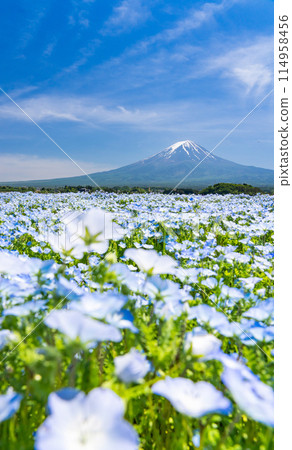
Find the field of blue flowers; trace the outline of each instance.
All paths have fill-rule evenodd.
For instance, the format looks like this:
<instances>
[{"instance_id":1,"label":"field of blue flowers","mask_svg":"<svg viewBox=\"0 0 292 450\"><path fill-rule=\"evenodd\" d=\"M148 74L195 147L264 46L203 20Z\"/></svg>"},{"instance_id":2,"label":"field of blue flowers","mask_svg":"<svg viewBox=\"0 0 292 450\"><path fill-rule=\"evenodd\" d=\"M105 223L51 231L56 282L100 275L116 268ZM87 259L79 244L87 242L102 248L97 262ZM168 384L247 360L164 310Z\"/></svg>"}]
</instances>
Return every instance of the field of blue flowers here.
<instances>
[{"instance_id":1,"label":"field of blue flowers","mask_svg":"<svg viewBox=\"0 0 292 450\"><path fill-rule=\"evenodd\" d=\"M111 194L107 193L47 194L9 192L0 194L0 279L1 315L0 346L1 350L0 447L4 449L71 450L173 450L204 449L237 450L244 449L265 450L273 447L273 196L213 195Z\"/></svg>"}]
</instances>

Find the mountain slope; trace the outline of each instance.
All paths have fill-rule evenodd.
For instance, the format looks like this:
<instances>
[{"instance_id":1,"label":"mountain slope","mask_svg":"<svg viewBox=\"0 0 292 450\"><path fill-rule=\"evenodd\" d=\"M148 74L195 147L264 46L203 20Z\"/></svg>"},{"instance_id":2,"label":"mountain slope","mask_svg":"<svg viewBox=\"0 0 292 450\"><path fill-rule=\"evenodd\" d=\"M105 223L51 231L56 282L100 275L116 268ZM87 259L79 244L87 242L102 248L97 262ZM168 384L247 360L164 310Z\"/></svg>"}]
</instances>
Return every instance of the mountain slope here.
<instances>
[{"instance_id":1,"label":"mountain slope","mask_svg":"<svg viewBox=\"0 0 292 450\"><path fill-rule=\"evenodd\" d=\"M108 187L119 186L141 186L146 187L150 186L161 187L175 187L185 177L184 181L180 184L180 187L204 187L208 185L221 182L244 183L250 184L256 186L272 186L274 176L272 170L238 164L211 154L204 148L187 140L175 144L171 146L151 157L120 168L107 171L90 174L90 177L100 186ZM84 176L46 180L37 180L22 182L11 182L10 185L19 186L30 186L47 187L71 185L71 186L86 185L93 185L92 181L85 175Z\"/></svg>"}]
</instances>

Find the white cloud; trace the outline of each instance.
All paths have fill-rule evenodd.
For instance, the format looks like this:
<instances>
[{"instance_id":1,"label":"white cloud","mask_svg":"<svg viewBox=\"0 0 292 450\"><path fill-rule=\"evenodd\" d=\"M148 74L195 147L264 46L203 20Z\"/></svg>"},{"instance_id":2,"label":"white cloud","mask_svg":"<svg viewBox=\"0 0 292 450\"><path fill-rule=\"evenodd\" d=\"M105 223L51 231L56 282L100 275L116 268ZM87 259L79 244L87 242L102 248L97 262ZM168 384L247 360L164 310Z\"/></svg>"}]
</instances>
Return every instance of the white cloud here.
<instances>
[{"instance_id":1,"label":"white cloud","mask_svg":"<svg viewBox=\"0 0 292 450\"><path fill-rule=\"evenodd\" d=\"M207 70L209 71L219 71L222 77L228 78L245 88L245 93L255 92L257 94L261 93L269 86L273 84L273 37L261 37L251 44L250 43L231 50L224 54L209 60Z\"/></svg>"},{"instance_id":2,"label":"white cloud","mask_svg":"<svg viewBox=\"0 0 292 450\"><path fill-rule=\"evenodd\" d=\"M215 14L231 6L235 2L231 0L228 1L224 0L220 3L204 3L201 8L197 9L195 8L190 10L185 18L177 22L174 27L164 30L161 34L157 35L157 40L173 40L185 33L191 31L200 27L205 23L209 21L213 18Z\"/></svg>"},{"instance_id":3,"label":"white cloud","mask_svg":"<svg viewBox=\"0 0 292 450\"><path fill-rule=\"evenodd\" d=\"M20 87L15 89L10 90L9 93L13 98L19 97L27 95L32 92L38 90L38 87L36 86L31 86L27 85L29 86ZM1 92L1 96L2 98L2 94Z\"/></svg>"},{"instance_id":4,"label":"white cloud","mask_svg":"<svg viewBox=\"0 0 292 450\"><path fill-rule=\"evenodd\" d=\"M140 87L147 84L161 80L161 76L167 76L167 83L173 76L179 84L183 78L192 78L185 73L179 75L178 70L182 69L183 63L191 63L195 58L198 53L202 50L198 42L193 39L188 39L186 44L186 34L205 25L210 25L217 14L224 14L226 10L243 0L223 0L218 3L205 3L198 7L193 7L187 10L183 16L176 20L167 28L163 29L158 33L134 43L126 48L119 56L116 56L94 67L92 72L103 81L105 72L109 75L106 84L112 80L111 89L115 91ZM90 82L97 77L91 75L89 78ZM200 69L196 63L196 72ZM187 69L191 72L191 67Z\"/></svg>"},{"instance_id":5,"label":"white cloud","mask_svg":"<svg viewBox=\"0 0 292 450\"><path fill-rule=\"evenodd\" d=\"M52 178L65 177L84 175L84 173L71 161L67 158L44 158L37 155L13 154L0 154L0 182L13 181L21 181L37 179L48 179ZM76 163L88 174L100 171L108 170L114 168L113 166L89 162L82 162L77 160Z\"/></svg>"},{"instance_id":6,"label":"white cloud","mask_svg":"<svg viewBox=\"0 0 292 450\"><path fill-rule=\"evenodd\" d=\"M68 67L64 69L59 73L59 77L65 74L67 74L76 71L80 67L86 64L91 57L95 54L96 50L100 45L101 41L98 39L93 39L87 43L86 47L82 47L79 51L80 57Z\"/></svg>"},{"instance_id":7,"label":"white cloud","mask_svg":"<svg viewBox=\"0 0 292 450\"><path fill-rule=\"evenodd\" d=\"M19 100L19 106L38 124L46 129L45 123L57 123L68 122L83 127L102 130L112 126L121 126L124 130L128 128L143 131L157 131L190 130L206 128L204 116L207 112L208 120L210 120L210 115L217 113L210 106L206 107L204 102L175 101L164 103L153 103L149 105L135 108L130 108L123 105L117 105L113 107L106 106L98 103L91 98L85 97L54 95L43 95ZM11 102L4 98L0 104L0 118L9 120L18 121L29 122L29 118ZM226 121L226 117L223 121L222 114L219 119L213 117L216 123L212 122L212 127L222 126Z\"/></svg>"},{"instance_id":8,"label":"white cloud","mask_svg":"<svg viewBox=\"0 0 292 450\"><path fill-rule=\"evenodd\" d=\"M55 48L57 43L57 39L55 37L46 47L43 53L43 56L48 57L50 57L52 54Z\"/></svg>"},{"instance_id":9,"label":"white cloud","mask_svg":"<svg viewBox=\"0 0 292 450\"><path fill-rule=\"evenodd\" d=\"M187 33L199 28L207 22L210 22L217 14L231 8L236 3L240 2L242 0L223 0L219 3L205 3L199 8L192 8L185 14L184 18L177 20L172 27L167 28L145 40L139 43L134 49L134 51L138 51L145 50L150 45L156 44L158 42L168 42L173 41L186 34Z\"/></svg>"},{"instance_id":10,"label":"white cloud","mask_svg":"<svg viewBox=\"0 0 292 450\"><path fill-rule=\"evenodd\" d=\"M102 34L118 34L132 29L144 22L150 16L150 12L142 0L122 0L118 6L114 7L112 14L106 22L102 30Z\"/></svg>"},{"instance_id":11,"label":"white cloud","mask_svg":"<svg viewBox=\"0 0 292 450\"><path fill-rule=\"evenodd\" d=\"M77 26L82 29L83 28L88 28L91 24L89 18L90 16L91 18L90 9L91 3L94 3L94 0L89 0L81 2L82 1L75 0L71 0L71 2L73 6L73 8L68 18L68 24L71 26Z\"/></svg>"},{"instance_id":12,"label":"white cloud","mask_svg":"<svg viewBox=\"0 0 292 450\"><path fill-rule=\"evenodd\" d=\"M130 109L119 105L111 108L97 103L92 99L85 97L73 97L51 96L45 95L26 99L22 99L18 104L32 119L38 123L48 121L64 121L85 123L89 125L98 127L104 124L123 124L141 126L158 121L161 117L155 110L139 109ZM0 117L5 119L24 120L28 120L27 116L12 103L7 98L1 102Z\"/></svg>"}]
</instances>

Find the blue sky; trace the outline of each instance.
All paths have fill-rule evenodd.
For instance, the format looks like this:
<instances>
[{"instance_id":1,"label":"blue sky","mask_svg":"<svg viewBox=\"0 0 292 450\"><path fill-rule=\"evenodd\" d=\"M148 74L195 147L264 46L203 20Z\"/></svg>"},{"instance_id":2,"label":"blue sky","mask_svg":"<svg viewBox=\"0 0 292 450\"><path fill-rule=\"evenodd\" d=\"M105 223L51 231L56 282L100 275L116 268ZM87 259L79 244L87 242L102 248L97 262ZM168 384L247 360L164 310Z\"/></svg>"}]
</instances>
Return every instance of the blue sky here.
<instances>
[{"instance_id":1,"label":"blue sky","mask_svg":"<svg viewBox=\"0 0 292 450\"><path fill-rule=\"evenodd\" d=\"M2 4L0 21L1 51L1 68L0 85L87 173L122 166L155 154L175 142L190 139L210 150L273 88L273 2L269 0L170 1L158 0L79 0L55 1L12 0ZM81 172L62 153L15 105L0 92L0 177L1 181L77 175ZM244 164L273 168L273 94L214 152L219 156Z\"/></svg>"}]
</instances>

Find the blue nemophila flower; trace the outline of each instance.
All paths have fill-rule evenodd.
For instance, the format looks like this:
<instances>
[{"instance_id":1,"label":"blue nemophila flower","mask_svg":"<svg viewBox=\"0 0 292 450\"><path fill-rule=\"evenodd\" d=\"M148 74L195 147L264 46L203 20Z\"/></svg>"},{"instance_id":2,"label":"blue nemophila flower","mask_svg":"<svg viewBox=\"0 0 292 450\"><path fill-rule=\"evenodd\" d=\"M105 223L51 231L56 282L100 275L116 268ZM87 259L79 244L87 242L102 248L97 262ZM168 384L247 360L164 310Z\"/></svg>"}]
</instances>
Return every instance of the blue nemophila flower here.
<instances>
[{"instance_id":1,"label":"blue nemophila flower","mask_svg":"<svg viewBox=\"0 0 292 450\"><path fill-rule=\"evenodd\" d=\"M197 269L201 277L202 276L208 276L206 277L216 276L216 272L213 271L213 270L206 268L199 268Z\"/></svg>"},{"instance_id":2,"label":"blue nemophila flower","mask_svg":"<svg viewBox=\"0 0 292 450\"><path fill-rule=\"evenodd\" d=\"M79 338L82 343L90 343L104 341L110 341L119 342L122 338L120 331L115 327L111 325L105 324L89 317L87 317L78 311L68 310L54 310L44 320L45 324L51 328L57 329L73 340Z\"/></svg>"},{"instance_id":3,"label":"blue nemophila flower","mask_svg":"<svg viewBox=\"0 0 292 450\"><path fill-rule=\"evenodd\" d=\"M150 371L151 365L144 355L136 349L132 348L129 353L119 356L114 359L115 368L115 372L119 379L126 383L134 382L138 382L144 378L146 374Z\"/></svg>"},{"instance_id":4,"label":"blue nemophila flower","mask_svg":"<svg viewBox=\"0 0 292 450\"><path fill-rule=\"evenodd\" d=\"M111 266L111 270L113 270L117 275L122 284L126 284L129 288L130 289L134 291L140 291L145 282L145 274L139 272L137 273L133 273L126 264L120 263L116 263Z\"/></svg>"},{"instance_id":5,"label":"blue nemophila flower","mask_svg":"<svg viewBox=\"0 0 292 450\"><path fill-rule=\"evenodd\" d=\"M210 359L217 354L220 349L222 344L221 340L215 337L214 335L210 334L198 327L199 328L195 328L190 332L186 333L185 344L186 348L192 347L192 353L196 356L201 356L204 360L206 356L206 358Z\"/></svg>"},{"instance_id":6,"label":"blue nemophila flower","mask_svg":"<svg viewBox=\"0 0 292 450\"><path fill-rule=\"evenodd\" d=\"M248 345L255 345L255 341L264 341L269 342L274 339L274 329L273 325L268 326L262 323L256 321L252 319L247 319L243 318L239 324L243 332L240 337L242 342Z\"/></svg>"},{"instance_id":7,"label":"blue nemophila flower","mask_svg":"<svg viewBox=\"0 0 292 450\"><path fill-rule=\"evenodd\" d=\"M40 246L33 246L32 248L31 246L31 251L35 253L42 253L42 250Z\"/></svg>"},{"instance_id":8,"label":"blue nemophila flower","mask_svg":"<svg viewBox=\"0 0 292 450\"><path fill-rule=\"evenodd\" d=\"M74 279L69 280L62 276L59 276L58 280L56 282L56 292L60 297L64 297L69 300L74 300L79 298L84 292L82 288L80 288Z\"/></svg>"},{"instance_id":9,"label":"blue nemophila flower","mask_svg":"<svg viewBox=\"0 0 292 450\"><path fill-rule=\"evenodd\" d=\"M273 316L274 310L274 298L270 298L263 301L259 304L256 306L252 307L242 315L246 317L261 321L266 320L270 317Z\"/></svg>"},{"instance_id":10,"label":"blue nemophila flower","mask_svg":"<svg viewBox=\"0 0 292 450\"><path fill-rule=\"evenodd\" d=\"M266 258L255 255L254 256L254 263L250 266L255 269L258 268L263 271L266 272L272 265L273 264L266 259Z\"/></svg>"},{"instance_id":11,"label":"blue nemophila flower","mask_svg":"<svg viewBox=\"0 0 292 450\"><path fill-rule=\"evenodd\" d=\"M252 290L253 290L255 285L260 281L261 281L261 278L257 277L249 277L247 278L239 278L239 281L240 279L242 285L245 289Z\"/></svg>"},{"instance_id":12,"label":"blue nemophila flower","mask_svg":"<svg viewBox=\"0 0 292 450\"><path fill-rule=\"evenodd\" d=\"M224 285L221 287L221 291L220 293L221 297L227 297L235 301L244 298L244 292L243 292L236 288L227 286L228 285Z\"/></svg>"},{"instance_id":13,"label":"blue nemophila flower","mask_svg":"<svg viewBox=\"0 0 292 450\"><path fill-rule=\"evenodd\" d=\"M10 418L19 408L22 396L21 395L14 392L12 388L9 388L6 394L0 395L0 422Z\"/></svg>"},{"instance_id":14,"label":"blue nemophila flower","mask_svg":"<svg viewBox=\"0 0 292 450\"><path fill-rule=\"evenodd\" d=\"M199 446L200 448L200 430L195 430L193 436L192 441L194 446L198 448Z\"/></svg>"},{"instance_id":15,"label":"blue nemophila flower","mask_svg":"<svg viewBox=\"0 0 292 450\"><path fill-rule=\"evenodd\" d=\"M17 316L25 316L30 314L31 313L36 313L42 310L46 307L46 301L44 300L34 300L36 301L31 301L24 303L20 305L16 305L10 308L4 310L3 313L4 316L12 315Z\"/></svg>"},{"instance_id":16,"label":"blue nemophila flower","mask_svg":"<svg viewBox=\"0 0 292 450\"><path fill-rule=\"evenodd\" d=\"M231 365L226 366L222 375L222 380L229 390L238 406L254 420L258 421L270 426L273 426L274 421L273 414L274 396L273 389L269 386L265 384L244 365L237 363L236 367L233 362Z\"/></svg>"},{"instance_id":17,"label":"blue nemophila flower","mask_svg":"<svg viewBox=\"0 0 292 450\"><path fill-rule=\"evenodd\" d=\"M106 317L106 321L110 324L118 328L123 329L128 329L134 333L138 333L140 331L133 325L134 318L130 311L126 310L122 310L112 314L108 314Z\"/></svg>"},{"instance_id":18,"label":"blue nemophila flower","mask_svg":"<svg viewBox=\"0 0 292 450\"><path fill-rule=\"evenodd\" d=\"M213 289L218 285L218 281L213 277L210 277L205 280L201 281L201 283L202 285L207 287L211 289Z\"/></svg>"},{"instance_id":19,"label":"blue nemophila flower","mask_svg":"<svg viewBox=\"0 0 292 450\"><path fill-rule=\"evenodd\" d=\"M157 316L165 319L176 318L180 316L185 312L187 312L188 308L188 304L184 303L178 298L170 298L169 300L165 301L161 300L156 302L154 307L154 311Z\"/></svg>"},{"instance_id":20,"label":"blue nemophila flower","mask_svg":"<svg viewBox=\"0 0 292 450\"><path fill-rule=\"evenodd\" d=\"M196 283L197 283L198 279L198 275L200 274L200 270L197 268L184 268L180 267L176 269L175 274L177 278L183 282Z\"/></svg>"},{"instance_id":21,"label":"blue nemophila flower","mask_svg":"<svg viewBox=\"0 0 292 450\"><path fill-rule=\"evenodd\" d=\"M109 292L99 293L97 292L85 294L80 300L72 302L69 306L69 308L80 312L98 319L104 319L108 315L120 311L127 301L126 297L118 293L107 291Z\"/></svg>"},{"instance_id":22,"label":"blue nemophila flower","mask_svg":"<svg viewBox=\"0 0 292 450\"><path fill-rule=\"evenodd\" d=\"M259 297L265 297L266 293L266 288L260 288L259 290L258 288L256 292Z\"/></svg>"},{"instance_id":23,"label":"blue nemophila flower","mask_svg":"<svg viewBox=\"0 0 292 450\"><path fill-rule=\"evenodd\" d=\"M38 430L36 434L36 442L35 446L36 450L93 450L97 449L102 450L137 450L139 445L138 436L133 427L123 418L125 410L122 399L109 389L97 388L89 392L87 396L82 392L69 389L65 389L55 393L51 393L48 400L48 406L50 414Z\"/></svg>"},{"instance_id":24,"label":"blue nemophila flower","mask_svg":"<svg viewBox=\"0 0 292 450\"><path fill-rule=\"evenodd\" d=\"M176 261L167 255L159 255L155 250L135 249L127 249L124 254L126 258L131 259L136 263L141 270L147 273L152 275L159 274L173 274L177 266Z\"/></svg>"},{"instance_id":25,"label":"blue nemophila flower","mask_svg":"<svg viewBox=\"0 0 292 450\"><path fill-rule=\"evenodd\" d=\"M215 327L214 328L222 335L226 337L239 336L244 332L244 330L240 323L234 322L229 322L227 319L225 323L223 323L223 322Z\"/></svg>"},{"instance_id":26,"label":"blue nemophila flower","mask_svg":"<svg viewBox=\"0 0 292 450\"><path fill-rule=\"evenodd\" d=\"M169 300L179 299L183 301L191 300L192 298L186 290L180 288L179 284L167 279L162 279L157 275L152 277L148 278L143 288L143 293L147 295L152 299L164 300L166 302L171 301Z\"/></svg>"},{"instance_id":27,"label":"blue nemophila flower","mask_svg":"<svg viewBox=\"0 0 292 450\"><path fill-rule=\"evenodd\" d=\"M36 258L29 258L21 256L17 256L14 254L2 251L0 251L0 272L6 273L11 275L22 274L26 274L35 273L39 271L42 265L42 261Z\"/></svg>"},{"instance_id":28,"label":"blue nemophila flower","mask_svg":"<svg viewBox=\"0 0 292 450\"><path fill-rule=\"evenodd\" d=\"M201 417L207 414L214 413L229 414L232 409L232 404L227 398L210 383L202 381L195 383L189 379L179 377L175 378L166 377L166 378L155 383L152 387L153 393L164 397L170 401L170 402L177 411L191 417Z\"/></svg>"},{"instance_id":29,"label":"blue nemophila flower","mask_svg":"<svg viewBox=\"0 0 292 450\"><path fill-rule=\"evenodd\" d=\"M2 329L1 331L0 329L0 351L7 343L15 338L15 336L10 330L6 329Z\"/></svg>"},{"instance_id":30,"label":"blue nemophila flower","mask_svg":"<svg viewBox=\"0 0 292 450\"><path fill-rule=\"evenodd\" d=\"M206 304L201 304L190 308L188 312L188 316L189 320L197 319L200 324L208 323L213 329L228 322L229 323L224 313L218 311L213 307Z\"/></svg>"},{"instance_id":31,"label":"blue nemophila flower","mask_svg":"<svg viewBox=\"0 0 292 450\"><path fill-rule=\"evenodd\" d=\"M147 243L143 244L143 248L148 249L152 249L155 247L151 244L145 244Z\"/></svg>"},{"instance_id":32,"label":"blue nemophila flower","mask_svg":"<svg viewBox=\"0 0 292 450\"><path fill-rule=\"evenodd\" d=\"M250 260L250 256L241 254L242 253L235 252L231 252L224 255L224 256L227 261L227 262L232 263L235 261L241 263L247 264Z\"/></svg>"},{"instance_id":33,"label":"blue nemophila flower","mask_svg":"<svg viewBox=\"0 0 292 450\"><path fill-rule=\"evenodd\" d=\"M189 308L188 315L190 320L196 319L201 324L208 324L222 335L227 337L238 336L244 331L243 327L239 324L235 322L229 322L228 318L223 313L218 311L214 308L208 305L202 304Z\"/></svg>"}]
</instances>

